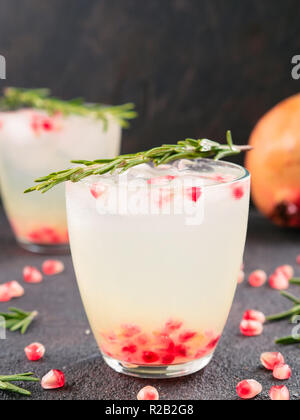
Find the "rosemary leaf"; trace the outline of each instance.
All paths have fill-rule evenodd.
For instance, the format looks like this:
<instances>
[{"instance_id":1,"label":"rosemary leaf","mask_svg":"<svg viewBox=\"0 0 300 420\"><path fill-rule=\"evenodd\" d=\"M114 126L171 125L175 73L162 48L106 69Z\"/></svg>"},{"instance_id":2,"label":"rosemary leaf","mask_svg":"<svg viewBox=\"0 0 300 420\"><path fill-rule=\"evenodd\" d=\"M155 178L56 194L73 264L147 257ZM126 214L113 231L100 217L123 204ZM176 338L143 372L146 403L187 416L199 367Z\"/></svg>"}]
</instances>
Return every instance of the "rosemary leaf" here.
<instances>
[{"instance_id":1,"label":"rosemary leaf","mask_svg":"<svg viewBox=\"0 0 300 420\"><path fill-rule=\"evenodd\" d=\"M8 329L13 332L20 330L21 334L25 334L28 328L34 319L37 317L38 313L37 311L27 312L17 308L10 307L9 310L11 312L5 313L0 313L0 315L5 321L5 325L6 329Z\"/></svg>"},{"instance_id":2,"label":"rosemary leaf","mask_svg":"<svg viewBox=\"0 0 300 420\"><path fill-rule=\"evenodd\" d=\"M300 278L294 278L290 279L290 284L299 285L300 287Z\"/></svg>"},{"instance_id":3,"label":"rosemary leaf","mask_svg":"<svg viewBox=\"0 0 300 420\"><path fill-rule=\"evenodd\" d=\"M26 190L25 193L36 191L46 192L57 185L66 181L77 182L86 177L93 175L101 175L118 171L123 172L135 166L145 163L152 163L156 166L174 161L180 159L213 158L217 160L226 156L234 155L251 149L251 146L237 146L233 144L232 139L231 132L227 131L227 144L222 144L206 139L188 139L180 141L176 144L163 145L143 152L118 156L113 159L100 159L92 161L80 160L75 160L71 162L83 166L67 169L38 178L35 182L38 184Z\"/></svg>"},{"instance_id":4,"label":"rosemary leaf","mask_svg":"<svg viewBox=\"0 0 300 420\"><path fill-rule=\"evenodd\" d=\"M277 321L288 318L294 315L300 315L300 305L297 305L288 311L273 315L267 316L266 319L269 322Z\"/></svg>"}]
</instances>

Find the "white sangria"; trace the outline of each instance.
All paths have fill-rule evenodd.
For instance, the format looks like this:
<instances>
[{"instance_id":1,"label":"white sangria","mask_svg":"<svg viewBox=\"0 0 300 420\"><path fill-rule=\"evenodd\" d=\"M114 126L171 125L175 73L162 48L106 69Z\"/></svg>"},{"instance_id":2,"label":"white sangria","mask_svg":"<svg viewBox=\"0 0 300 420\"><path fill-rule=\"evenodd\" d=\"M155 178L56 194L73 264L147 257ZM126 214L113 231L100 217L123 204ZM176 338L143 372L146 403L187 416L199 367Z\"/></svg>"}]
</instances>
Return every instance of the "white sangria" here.
<instances>
[{"instance_id":1,"label":"white sangria","mask_svg":"<svg viewBox=\"0 0 300 420\"><path fill-rule=\"evenodd\" d=\"M158 378L182 376L198 371L209 363L221 336L232 304L244 251L248 217L250 181L249 173L243 168L234 164L206 159L189 160L185 159L155 167L150 162L130 168L124 173L117 171L100 175L93 175L76 182L67 182L66 187L68 223L73 261L83 302L93 331L104 359L113 369L133 376Z\"/></svg>"},{"instance_id":2,"label":"white sangria","mask_svg":"<svg viewBox=\"0 0 300 420\"><path fill-rule=\"evenodd\" d=\"M25 108L0 112L0 176L1 194L8 218L19 244L29 250L40 252L55 252L67 249L69 243L66 219L64 189L62 185L43 197L37 194L33 198L24 194L24 189L43 173L53 171L58 168L64 168L71 160L79 157L89 159L96 155L105 158L110 158L119 153L121 140L121 128L118 120L114 118L113 113L105 114L105 120L91 116L88 110L87 115L75 115L78 111L77 106L66 103L67 115L64 111L64 102L60 101L57 106L62 111L55 111L56 101L53 105L53 113L46 109ZM51 99L41 97L41 101L45 101L45 108L52 104Z\"/></svg>"}]
</instances>

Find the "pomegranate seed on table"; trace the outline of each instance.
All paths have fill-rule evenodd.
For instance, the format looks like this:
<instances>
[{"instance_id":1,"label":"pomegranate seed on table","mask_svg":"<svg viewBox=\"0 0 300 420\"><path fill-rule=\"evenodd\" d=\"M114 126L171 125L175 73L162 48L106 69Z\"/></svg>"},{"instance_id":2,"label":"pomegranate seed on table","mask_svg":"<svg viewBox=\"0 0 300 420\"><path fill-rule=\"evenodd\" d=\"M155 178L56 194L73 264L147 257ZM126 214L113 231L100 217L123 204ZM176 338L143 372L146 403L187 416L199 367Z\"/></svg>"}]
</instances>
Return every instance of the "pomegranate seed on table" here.
<instances>
[{"instance_id":1,"label":"pomegranate seed on table","mask_svg":"<svg viewBox=\"0 0 300 420\"><path fill-rule=\"evenodd\" d=\"M274 378L278 379L279 380L286 380L290 378L291 376L291 369L289 365L283 363L279 363L281 364L277 364L274 368L273 373Z\"/></svg>"},{"instance_id":2,"label":"pomegranate seed on table","mask_svg":"<svg viewBox=\"0 0 300 420\"><path fill-rule=\"evenodd\" d=\"M11 298L16 298L21 297L23 296L25 292L24 289L17 281L14 280L7 283L6 284L9 290L9 291Z\"/></svg>"},{"instance_id":3,"label":"pomegranate seed on table","mask_svg":"<svg viewBox=\"0 0 300 420\"><path fill-rule=\"evenodd\" d=\"M24 349L26 355L29 361L37 361L41 359L44 356L45 352L45 347L42 345L44 344L38 343L37 342L29 345Z\"/></svg>"},{"instance_id":4,"label":"pomegranate seed on table","mask_svg":"<svg viewBox=\"0 0 300 420\"><path fill-rule=\"evenodd\" d=\"M260 359L261 362L264 367L268 370L269 370L273 371L276 365L280 364L284 364L285 362L283 355L279 352L265 352L261 354Z\"/></svg>"},{"instance_id":5,"label":"pomegranate seed on table","mask_svg":"<svg viewBox=\"0 0 300 420\"><path fill-rule=\"evenodd\" d=\"M49 389L53 389L62 388L65 384L65 376L63 372L55 369L50 371L42 378L41 383L42 388L47 390Z\"/></svg>"},{"instance_id":6,"label":"pomegranate seed on table","mask_svg":"<svg viewBox=\"0 0 300 420\"><path fill-rule=\"evenodd\" d=\"M43 273L46 275L50 276L62 273L64 270L64 265L61 261L57 260L47 260L43 263L42 267Z\"/></svg>"},{"instance_id":7,"label":"pomegranate seed on table","mask_svg":"<svg viewBox=\"0 0 300 420\"><path fill-rule=\"evenodd\" d=\"M278 272L276 272L270 276L269 281L269 283L270 287L276 290L285 290L289 288L289 279L286 277L287 276L280 271Z\"/></svg>"},{"instance_id":8,"label":"pomegranate seed on table","mask_svg":"<svg viewBox=\"0 0 300 420\"><path fill-rule=\"evenodd\" d=\"M250 399L254 398L262 392L262 385L255 380L251 379L247 380L244 380L239 383L238 384L236 389L238 396L242 399Z\"/></svg>"},{"instance_id":9,"label":"pomegranate seed on table","mask_svg":"<svg viewBox=\"0 0 300 420\"><path fill-rule=\"evenodd\" d=\"M273 386L270 390L269 395L272 401L273 400L290 400L290 396L288 388L285 386Z\"/></svg>"},{"instance_id":10,"label":"pomegranate seed on table","mask_svg":"<svg viewBox=\"0 0 300 420\"><path fill-rule=\"evenodd\" d=\"M300 255L298 255L296 259L297 264L299 264L300 266Z\"/></svg>"},{"instance_id":11,"label":"pomegranate seed on table","mask_svg":"<svg viewBox=\"0 0 300 420\"><path fill-rule=\"evenodd\" d=\"M156 388L155 388L151 386L147 386L143 388L142 388L137 395L137 400L159 400L159 394Z\"/></svg>"},{"instance_id":12,"label":"pomegranate seed on table","mask_svg":"<svg viewBox=\"0 0 300 420\"><path fill-rule=\"evenodd\" d=\"M249 284L253 287L257 288L262 286L266 283L267 279L267 274L262 270L256 270L250 274L249 279Z\"/></svg>"},{"instance_id":13,"label":"pomegranate seed on table","mask_svg":"<svg viewBox=\"0 0 300 420\"><path fill-rule=\"evenodd\" d=\"M275 270L275 274L280 273L282 273L289 281L294 275L294 270L292 266L288 265L284 265L279 267Z\"/></svg>"},{"instance_id":14,"label":"pomegranate seed on table","mask_svg":"<svg viewBox=\"0 0 300 420\"><path fill-rule=\"evenodd\" d=\"M43 281L43 277L41 273L37 268L30 266L26 266L23 270L24 281L28 283L39 283Z\"/></svg>"},{"instance_id":15,"label":"pomegranate seed on table","mask_svg":"<svg viewBox=\"0 0 300 420\"><path fill-rule=\"evenodd\" d=\"M8 288L7 284L4 284L0 285L0 302L7 302L11 300L11 294L10 296L9 286Z\"/></svg>"},{"instance_id":16,"label":"pomegranate seed on table","mask_svg":"<svg viewBox=\"0 0 300 420\"><path fill-rule=\"evenodd\" d=\"M266 319L265 315L262 312L254 310L246 310L243 316L244 321L245 320L250 320L257 321L263 324L265 323Z\"/></svg>"},{"instance_id":17,"label":"pomegranate seed on table","mask_svg":"<svg viewBox=\"0 0 300 420\"><path fill-rule=\"evenodd\" d=\"M252 320L247 320L243 319L240 324L240 329L241 333L245 336L251 337L252 336L258 336L262 334L263 330L263 324L260 322Z\"/></svg>"},{"instance_id":18,"label":"pomegranate seed on table","mask_svg":"<svg viewBox=\"0 0 300 420\"><path fill-rule=\"evenodd\" d=\"M238 284L244 283L243 282L245 278L245 274L244 271L240 270L238 278Z\"/></svg>"}]
</instances>

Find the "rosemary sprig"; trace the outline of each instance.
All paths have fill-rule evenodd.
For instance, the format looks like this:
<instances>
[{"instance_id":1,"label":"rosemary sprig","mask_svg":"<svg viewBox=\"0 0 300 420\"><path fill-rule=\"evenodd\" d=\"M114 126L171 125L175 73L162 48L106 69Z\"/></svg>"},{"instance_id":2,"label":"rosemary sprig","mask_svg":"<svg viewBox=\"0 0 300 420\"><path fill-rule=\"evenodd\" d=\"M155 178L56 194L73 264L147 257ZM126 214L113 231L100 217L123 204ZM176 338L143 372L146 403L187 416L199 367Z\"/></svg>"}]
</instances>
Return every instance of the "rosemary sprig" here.
<instances>
[{"instance_id":1,"label":"rosemary sprig","mask_svg":"<svg viewBox=\"0 0 300 420\"><path fill-rule=\"evenodd\" d=\"M104 130L106 130L108 125L108 119L111 115L123 128L127 128L129 125L128 121L137 117L137 114L134 110L134 104L130 103L118 106L106 106L99 104L86 104L83 99L78 98L67 101L52 97L50 97L50 90L46 89L25 89L9 87L4 90L4 95L0 101L0 108L4 110L14 110L24 106L47 111L51 115L57 113L61 113L66 116L72 114L83 116L89 116L103 121L104 126Z\"/></svg>"},{"instance_id":2,"label":"rosemary sprig","mask_svg":"<svg viewBox=\"0 0 300 420\"><path fill-rule=\"evenodd\" d=\"M294 278L290 279L290 284L299 285L300 287L300 278Z\"/></svg>"},{"instance_id":3,"label":"rosemary sprig","mask_svg":"<svg viewBox=\"0 0 300 420\"><path fill-rule=\"evenodd\" d=\"M12 382L39 382L40 380L39 378L32 376L35 374L31 372L27 372L29 373L24 373L13 375L7 375L1 376L0 374L0 390L14 392L22 395L29 396L31 395L30 391L27 390L19 387L11 383Z\"/></svg>"},{"instance_id":4,"label":"rosemary sprig","mask_svg":"<svg viewBox=\"0 0 300 420\"><path fill-rule=\"evenodd\" d=\"M300 305L297 305L295 306L289 310L284 312L272 315L266 317L266 319L268 322L272 322L282 320L290 317L296 315L300 315Z\"/></svg>"},{"instance_id":5,"label":"rosemary sprig","mask_svg":"<svg viewBox=\"0 0 300 420\"><path fill-rule=\"evenodd\" d=\"M37 311L27 312L17 308L16 308L11 307L7 309L11 312L5 313L1 313L0 311L0 317L4 318L5 322L5 327L11 331L14 332L18 330L20 330L21 334L25 334L28 328L34 319L37 317L38 313Z\"/></svg>"},{"instance_id":6,"label":"rosemary sprig","mask_svg":"<svg viewBox=\"0 0 300 420\"><path fill-rule=\"evenodd\" d=\"M233 144L232 139L231 132L227 131L227 145L221 144L211 140L205 139L199 139L197 140L188 138L175 144L166 144L146 151L133 154L120 155L112 159L100 159L92 161L82 160L74 160L71 162L82 166L75 167L50 174L36 180L37 185L26 190L25 193L36 191L46 192L58 184L68 181L77 182L86 177L93 175L101 175L118 171L123 172L135 166L142 164L151 162L156 166L169 163L179 159L213 158L218 160L227 156L235 155L252 148L249 146L237 146Z\"/></svg>"}]
</instances>

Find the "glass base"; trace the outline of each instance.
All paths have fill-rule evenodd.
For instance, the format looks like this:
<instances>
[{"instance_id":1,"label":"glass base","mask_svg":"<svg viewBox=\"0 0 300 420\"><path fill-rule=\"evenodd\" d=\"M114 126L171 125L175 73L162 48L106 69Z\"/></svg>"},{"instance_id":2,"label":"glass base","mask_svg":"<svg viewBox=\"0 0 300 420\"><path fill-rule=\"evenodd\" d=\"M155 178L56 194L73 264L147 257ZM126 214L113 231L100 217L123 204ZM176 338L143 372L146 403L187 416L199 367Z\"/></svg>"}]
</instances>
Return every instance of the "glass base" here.
<instances>
[{"instance_id":1,"label":"glass base","mask_svg":"<svg viewBox=\"0 0 300 420\"><path fill-rule=\"evenodd\" d=\"M46 245L44 244L24 243L24 242L17 241L20 246L24 249L30 252L35 253L46 255L58 255L69 254L70 252L70 248L69 244Z\"/></svg>"},{"instance_id":2,"label":"glass base","mask_svg":"<svg viewBox=\"0 0 300 420\"><path fill-rule=\"evenodd\" d=\"M180 377L192 374L202 369L208 365L214 355L212 354L204 357L187 363L182 364L159 366L133 365L125 362L121 362L106 355L102 354L105 361L111 368L119 373L135 377L142 378L163 379Z\"/></svg>"}]
</instances>

